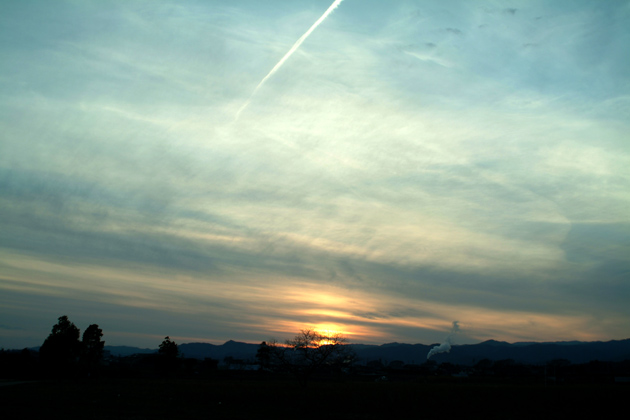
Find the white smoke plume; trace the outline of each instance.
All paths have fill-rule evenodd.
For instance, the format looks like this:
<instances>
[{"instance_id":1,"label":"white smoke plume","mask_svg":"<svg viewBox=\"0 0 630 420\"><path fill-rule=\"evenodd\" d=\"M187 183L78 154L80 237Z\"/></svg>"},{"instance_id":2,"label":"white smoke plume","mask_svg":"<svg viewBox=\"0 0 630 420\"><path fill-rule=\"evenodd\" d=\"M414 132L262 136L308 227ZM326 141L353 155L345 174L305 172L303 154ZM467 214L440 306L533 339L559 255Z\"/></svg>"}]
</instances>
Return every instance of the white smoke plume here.
<instances>
[{"instance_id":1,"label":"white smoke plume","mask_svg":"<svg viewBox=\"0 0 630 420\"><path fill-rule=\"evenodd\" d=\"M446 339L443 343L432 348L427 355L427 360L435 354L442 353L446 353L450 352L452 344L452 338L456 333L460 331L459 325L458 321L453 321L453 326L450 333Z\"/></svg>"},{"instance_id":2,"label":"white smoke plume","mask_svg":"<svg viewBox=\"0 0 630 420\"><path fill-rule=\"evenodd\" d=\"M249 104L253 97L260 88L288 59L300 46L306 39L326 18L335 9L336 9L343 0L335 0L331 5L317 21L297 40L286 54L282 58L262 80L256 87L250 96L250 97L238 111L235 119L238 119L241 113Z\"/></svg>"}]
</instances>

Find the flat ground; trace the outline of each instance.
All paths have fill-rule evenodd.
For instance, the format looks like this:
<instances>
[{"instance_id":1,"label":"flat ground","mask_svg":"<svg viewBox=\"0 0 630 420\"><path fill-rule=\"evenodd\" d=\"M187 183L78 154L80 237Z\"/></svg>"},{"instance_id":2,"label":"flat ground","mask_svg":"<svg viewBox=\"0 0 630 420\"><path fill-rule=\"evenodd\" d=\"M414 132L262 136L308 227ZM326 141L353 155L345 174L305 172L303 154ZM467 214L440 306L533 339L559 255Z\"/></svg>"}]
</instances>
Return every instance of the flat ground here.
<instances>
[{"instance_id":1,"label":"flat ground","mask_svg":"<svg viewBox=\"0 0 630 420\"><path fill-rule=\"evenodd\" d=\"M470 419L551 419L611 415L618 410L624 412L622 404L630 393L630 386L607 384L573 385L560 385L423 381L389 382L345 381L311 382L305 389L292 380L177 379L101 379L88 382L66 381L48 381L21 383L3 386L0 392L3 418L44 418L48 417L86 419L214 419L291 418L304 419L380 419L407 413L404 418L437 419L463 417Z\"/></svg>"}]
</instances>

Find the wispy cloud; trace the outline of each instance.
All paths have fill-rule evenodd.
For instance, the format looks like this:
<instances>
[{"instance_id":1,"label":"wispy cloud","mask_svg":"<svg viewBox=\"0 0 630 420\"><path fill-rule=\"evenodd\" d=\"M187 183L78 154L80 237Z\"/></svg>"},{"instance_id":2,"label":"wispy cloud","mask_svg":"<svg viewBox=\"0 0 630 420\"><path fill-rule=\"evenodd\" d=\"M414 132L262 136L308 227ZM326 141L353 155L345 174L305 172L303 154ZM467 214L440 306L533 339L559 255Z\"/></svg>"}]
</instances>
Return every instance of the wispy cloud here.
<instances>
[{"instance_id":1,"label":"wispy cloud","mask_svg":"<svg viewBox=\"0 0 630 420\"><path fill-rule=\"evenodd\" d=\"M313 26L316 5L199 5L162 3L149 11L122 2L106 11L96 4L64 4L57 20L45 19L49 6L30 12L18 4L0 18L13 32L12 45L0 44L4 78L0 79L0 265L3 319L16 320L9 327L46 334L52 321L68 308L85 324L101 321L126 341L134 329L149 337L163 335L154 319L173 329L182 324L182 336L209 340L236 339L256 341L292 333L303 324L335 325L357 340L442 342L448 323L459 318L466 333L461 340L486 339L619 338L627 328L629 291L622 279L627 270L629 153L627 145L628 77L623 40L629 29L620 23L629 12L611 3L609 13L593 13L591 6L533 5L508 14L465 2L418 7L412 2L366 8L352 1L303 45L293 44L290 67L285 49L306 26L313 25L300 42L340 4L336 1ZM274 76L274 83L265 83L234 125L234 116L254 87ZM117 312L138 320L132 327ZM261 72L277 64L262 82Z\"/></svg>"}]
</instances>

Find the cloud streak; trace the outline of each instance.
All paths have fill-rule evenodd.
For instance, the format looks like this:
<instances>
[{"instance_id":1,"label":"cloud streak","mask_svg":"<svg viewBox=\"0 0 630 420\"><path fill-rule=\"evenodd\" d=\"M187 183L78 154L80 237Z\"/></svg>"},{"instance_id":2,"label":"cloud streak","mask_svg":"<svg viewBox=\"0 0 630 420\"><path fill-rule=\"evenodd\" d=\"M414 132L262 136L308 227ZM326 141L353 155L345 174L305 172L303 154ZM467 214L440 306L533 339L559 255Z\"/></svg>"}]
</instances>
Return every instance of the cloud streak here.
<instances>
[{"instance_id":1,"label":"cloud streak","mask_svg":"<svg viewBox=\"0 0 630 420\"><path fill-rule=\"evenodd\" d=\"M625 338L630 326L630 289L622 276L628 272L630 154L627 143L629 98L626 49L628 9L606 2L607 13L596 13L589 2L573 7L537 4L512 14L488 13L474 3L425 4L418 12L417 2L344 3L344 12L335 16L335 31L318 29L303 60L283 58L285 69L259 83L261 62L270 68L268 52L288 50L277 38L294 40L315 17L305 2L248 2L247 7L220 2L164 1L147 13L123 1L105 9L99 2L63 3L52 21L48 10L16 4L0 16L0 27L10 28L12 42L0 44L0 128L0 316L11 329L0 331L1 347L40 345L56 317L66 312L79 325L102 321L106 331L191 337L216 341L231 339L259 342L275 334L287 339L303 325L336 325L358 342L414 341L440 343L452 319L466 320L465 334L457 339L554 340ZM243 85L259 87L240 124L234 124L235 110L244 103ZM15 331L33 331L35 340L10 343ZM444 28L458 28L463 35L455 36ZM537 42L535 51L518 47ZM126 343L156 346L155 342Z\"/></svg>"}]
</instances>

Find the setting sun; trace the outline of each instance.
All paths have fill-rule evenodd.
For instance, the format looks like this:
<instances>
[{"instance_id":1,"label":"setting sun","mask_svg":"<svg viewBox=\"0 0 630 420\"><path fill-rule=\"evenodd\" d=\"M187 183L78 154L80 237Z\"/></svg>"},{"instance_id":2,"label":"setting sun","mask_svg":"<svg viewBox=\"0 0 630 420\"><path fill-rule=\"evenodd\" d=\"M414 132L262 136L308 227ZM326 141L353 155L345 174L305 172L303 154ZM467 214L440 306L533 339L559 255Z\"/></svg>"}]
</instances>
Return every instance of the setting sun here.
<instances>
[{"instance_id":1,"label":"setting sun","mask_svg":"<svg viewBox=\"0 0 630 420\"><path fill-rule=\"evenodd\" d=\"M332 325L328 324L328 325L317 326L312 329L322 338L317 342L318 346L326 345L337 344L344 341L347 334L343 332L337 325Z\"/></svg>"}]
</instances>

